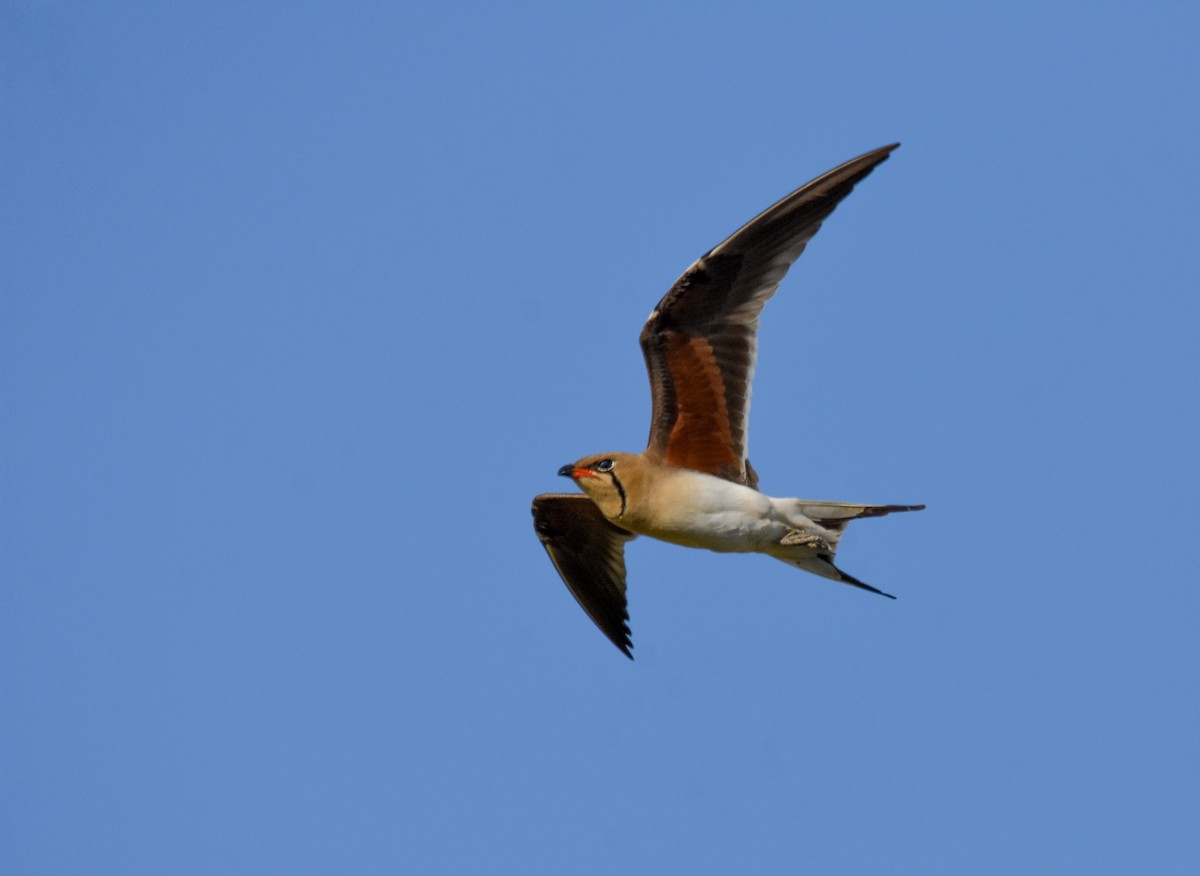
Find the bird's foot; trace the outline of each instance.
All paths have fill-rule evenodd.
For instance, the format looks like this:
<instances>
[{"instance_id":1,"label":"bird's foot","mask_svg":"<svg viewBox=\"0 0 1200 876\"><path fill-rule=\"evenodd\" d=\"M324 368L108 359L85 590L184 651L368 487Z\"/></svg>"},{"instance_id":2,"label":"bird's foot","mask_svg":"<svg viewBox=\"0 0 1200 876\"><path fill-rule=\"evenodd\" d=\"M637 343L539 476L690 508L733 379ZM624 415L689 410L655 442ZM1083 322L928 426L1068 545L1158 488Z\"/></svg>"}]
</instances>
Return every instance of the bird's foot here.
<instances>
[{"instance_id":1,"label":"bird's foot","mask_svg":"<svg viewBox=\"0 0 1200 876\"><path fill-rule=\"evenodd\" d=\"M815 533L802 530L789 530L780 541L780 544L786 546L803 546L822 553L832 553L832 548L826 539Z\"/></svg>"}]
</instances>

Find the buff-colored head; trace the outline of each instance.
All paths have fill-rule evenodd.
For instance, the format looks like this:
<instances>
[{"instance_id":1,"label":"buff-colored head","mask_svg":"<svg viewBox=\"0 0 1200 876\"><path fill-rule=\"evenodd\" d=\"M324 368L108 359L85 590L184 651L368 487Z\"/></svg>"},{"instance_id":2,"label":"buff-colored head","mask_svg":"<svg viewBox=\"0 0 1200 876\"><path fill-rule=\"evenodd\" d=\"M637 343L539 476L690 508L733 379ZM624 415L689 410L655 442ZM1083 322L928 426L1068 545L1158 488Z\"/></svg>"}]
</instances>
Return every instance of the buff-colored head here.
<instances>
[{"instance_id":1,"label":"buff-colored head","mask_svg":"<svg viewBox=\"0 0 1200 876\"><path fill-rule=\"evenodd\" d=\"M641 460L638 456L626 453L613 452L591 455L560 468L557 474L572 478L595 503L606 516L615 519L624 515L629 501L626 489L630 479L634 475Z\"/></svg>"}]
</instances>

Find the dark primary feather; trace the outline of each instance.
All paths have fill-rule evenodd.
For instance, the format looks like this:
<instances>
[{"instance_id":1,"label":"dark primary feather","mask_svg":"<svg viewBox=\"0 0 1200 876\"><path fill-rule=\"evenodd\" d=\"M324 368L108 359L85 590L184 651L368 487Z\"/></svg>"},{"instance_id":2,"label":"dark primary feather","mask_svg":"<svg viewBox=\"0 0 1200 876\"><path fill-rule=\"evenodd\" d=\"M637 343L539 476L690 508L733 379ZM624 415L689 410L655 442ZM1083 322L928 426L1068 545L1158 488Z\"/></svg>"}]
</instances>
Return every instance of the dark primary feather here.
<instances>
[{"instance_id":1,"label":"dark primary feather","mask_svg":"<svg viewBox=\"0 0 1200 876\"><path fill-rule=\"evenodd\" d=\"M605 635L632 660L626 596L626 569L624 559L624 543L634 538L633 534L609 522L588 496L580 494L541 494L534 499L532 509L535 530L560 576L578 602Z\"/></svg>"},{"instance_id":2,"label":"dark primary feather","mask_svg":"<svg viewBox=\"0 0 1200 876\"><path fill-rule=\"evenodd\" d=\"M653 415L647 451L670 463L689 467L752 486L758 481L746 462L749 398L756 358L756 337L761 311L792 264L840 201L899 145L893 144L860 156L820 176L761 213L692 265L658 304L639 336L652 388Z\"/></svg>"}]
</instances>

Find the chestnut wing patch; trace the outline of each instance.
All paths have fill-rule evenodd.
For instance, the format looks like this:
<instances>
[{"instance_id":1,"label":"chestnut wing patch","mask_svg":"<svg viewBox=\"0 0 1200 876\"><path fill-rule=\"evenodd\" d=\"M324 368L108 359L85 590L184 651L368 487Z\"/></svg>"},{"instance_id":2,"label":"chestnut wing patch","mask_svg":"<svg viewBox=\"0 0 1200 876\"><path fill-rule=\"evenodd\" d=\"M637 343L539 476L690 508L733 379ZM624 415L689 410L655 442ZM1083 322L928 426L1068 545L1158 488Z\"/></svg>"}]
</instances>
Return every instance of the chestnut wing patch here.
<instances>
[{"instance_id":1,"label":"chestnut wing patch","mask_svg":"<svg viewBox=\"0 0 1200 876\"><path fill-rule=\"evenodd\" d=\"M703 337L689 337L680 332L668 332L665 338L666 363L674 389L676 417L667 440L664 457L667 463L716 475L741 475L741 446L736 446L731 431L731 416L726 397L725 381L712 344Z\"/></svg>"},{"instance_id":2,"label":"chestnut wing patch","mask_svg":"<svg viewBox=\"0 0 1200 876\"><path fill-rule=\"evenodd\" d=\"M666 462L754 486L746 464L746 424L756 347L757 311L743 319L730 318L729 298L742 261L739 257L710 257L691 269L676 283L642 330L641 343L652 385L654 409L648 450Z\"/></svg>"},{"instance_id":3,"label":"chestnut wing patch","mask_svg":"<svg viewBox=\"0 0 1200 876\"><path fill-rule=\"evenodd\" d=\"M687 269L659 303L644 326L640 339L651 383L653 411L647 455L669 462L754 487L758 481L747 461L749 399L757 352L756 336L762 308L805 247L843 198L897 147L893 144L857 157L806 184L755 217Z\"/></svg>"}]
</instances>

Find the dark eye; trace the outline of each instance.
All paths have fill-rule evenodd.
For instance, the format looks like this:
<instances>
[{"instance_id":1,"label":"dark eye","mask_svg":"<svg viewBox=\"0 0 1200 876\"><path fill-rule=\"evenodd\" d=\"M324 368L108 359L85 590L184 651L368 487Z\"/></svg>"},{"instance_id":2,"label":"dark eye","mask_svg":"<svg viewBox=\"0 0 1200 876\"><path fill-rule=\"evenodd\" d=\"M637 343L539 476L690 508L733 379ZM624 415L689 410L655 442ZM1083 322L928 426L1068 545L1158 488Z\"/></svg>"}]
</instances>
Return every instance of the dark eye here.
<instances>
[{"instance_id":1,"label":"dark eye","mask_svg":"<svg viewBox=\"0 0 1200 876\"><path fill-rule=\"evenodd\" d=\"M599 472L608 472L612 470L614 463L612 459L605 459L598 462L594 465L594 469Z\"/></svg>"}]
</instances>

